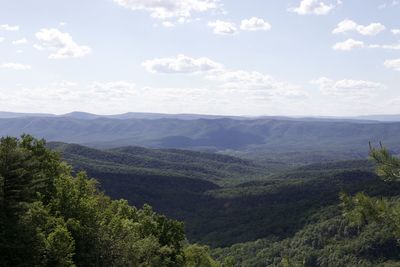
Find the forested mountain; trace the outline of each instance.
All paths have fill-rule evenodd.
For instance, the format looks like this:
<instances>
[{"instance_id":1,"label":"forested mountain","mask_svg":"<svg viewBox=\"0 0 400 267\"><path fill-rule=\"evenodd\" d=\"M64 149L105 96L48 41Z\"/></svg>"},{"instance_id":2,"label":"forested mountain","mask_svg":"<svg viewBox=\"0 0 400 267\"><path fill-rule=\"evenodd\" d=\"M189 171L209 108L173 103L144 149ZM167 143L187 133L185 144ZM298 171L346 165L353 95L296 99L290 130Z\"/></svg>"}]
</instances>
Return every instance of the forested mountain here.
<instances>
[{"instance_id":1,"label":"forested mountain","mask_svg":"<svg viewBox=\"0 0 400 267\"><path fill-rule=\"evenodd\" d=\"M389 186L372 173L373 165L366 160L347 161L315 164L289 170L271 173L266 168L248 161L228 156L172 149L149 149L137 147L125 147L105 150L101 150L75 145L60 143L50 143L49 146L61 152L64 158L78 170L85 169L89 175L97 178L105 191L113 197L127 199L133 205L140 206L147 203L153 206L155 210L177 219L184 221L189 239L194 242L200 242L216 247L254 240L260 238L274 238L281 239L291 236L307 224L322 210L339 202L339 192L344 191L350 193L364 191L374 195L395 195L400 191L400 186Z\"/></svg>"},{"instance_id":2,"label":"forested mountain","mask_svg":"<svg viewBox=\"0 0 400 267\"><path fill-rule=\"evenodd\" d=\"M236 244L230 247L214 250L214 255L221 258L233 257L234 266L328 266L332 267L351 266L400 266L400 246L399 242L400 232L400 201L398 188L396 188L389 196L383 191L377 193L375 197L371 197L364 190L354 195L341 191L339 206L326 207L316 214L315 221L308 224L293 236L283 240L271 239L262 239L240 244ZM370 152L371 158L377 163L376 174L391 187L398 187L400 180L400 159L390 154L388 150L383 148L376 149L372 147Z\"/></svg>"},{"instance_id":3,"label":"forested mountain","mask_svg":"<svg viewBox=\"0 0 400 267\"><path fill-rule=\"evenodd\" d=\"M172 118L152 119L119 119L102 117L86 119L91 114L79 115L74 116L58 117L24 117L0 119L0 136L18 136L23 133L30 133L48 140L82 144L93 147L108 148L124 146L139 146L165 148L174 148L220 152L256 160L260 162L281 165L289 162L294 165L299 165L335 160L362 159L366 157L368 152L368 142L376 143L382 141L391 149L397 149L400 145L400 123L390 123L328 120L274 119L269 118L253 119L238 119L226 118L204 119L191 119L185 120Z\"/></svg>"},{"instance_id":4,"label":"forested mountain","mask_svg":"<svg viewBox=\"0 0 400 267\"><path fill-rule=\"evenodd\" d=\"M226 155L215 154L185 150L171 149L151 149L140 147L124 147L102 150L86 147L81 145L51 142L48 146L62 153L63 157L79 170L84 170L88 172L97 172L135 175L136 177L143 176L157 176L200 179L214 182L215 184L235 183L248 180L255 180L270 173L266 168L250 161Z\"/></svg>"},{"instance_id":5,"label":"forested mountain","mask_svg":"<svg viewBox=\"0 0 400 267\"><path fill-rule=\"evenodd\" d=\"M72 176L70 167L61 161L58 154L46 148L44 141L35 139L30 136L24 136L20 139L8 137L0 139L0 266L47 266L51 267L94 266L194 266L193 263L201 262L208 266L221 266L209 256L206 248L198 245L187 245L185 238L183 224L156 213L147 205L140 209L131 206L124 200L112 200L98 190L97 182L82 173Z\"/></svg>"},{"instance_id":6,"label":"forested mountain","mask_svg":"<svg viewBox=\"0 0 400 267\"><path fill-rule=\"evenodd\" d=\"M117 209L127 209L131 215L121 214L120 220L138 220L166 220L147 208L143 210L131 209L123 202L115 202L103 197L93 182L88 180L80 171L84 170L89 177L95 177L99 182L100 189L115 199L126 199L132 206L141 207L148 203L157 212L184 223L188 241L212 246L211 253L226 266L354 266L376 266L384 262L396 266L400 249L396 237L390 229L374 222L359 227L343 216L341 206L354 200L350 197L340 199L338 195L349 196L362 192L371 196L391 198L392 203L400 194L400 183L384 181L374 174L374 165L368 160L359 160L316 163L299 167L271 171L268 167L235 157L209 153L171 149L153 149L138 147L123 147L101 150L74 144L48 142L47 147L59 153L72 167L73 176L54 152L44 149L44 143L28 137L19 140L11 138L2 139L1 156L2 200L5 206L10 191L7 185L11 174L22 175L21 186L26 186L27 190L17 196L23 203L21 213L12 221L2 221L2 240L9 238L6 226L17 222L16 227L22 227L21 238L35 237L26 244L38 248L37 252L33 251L29 261L53 264L59 260L69 263L77 261L79 266L92 261L90 257L103 254L97 250L93 250L93 254L82 254L83 244L78 237L86 230L94 236L112 230L113 225L104 226L104 232L94 233L89 223L97 223L95 218L82 217L70 202L60 214L58 210L65 201L77 201L69 198L79 197L80 190L87 190L87 198L101 208L92 214L105 220ZM209 256L206 248L196 245L186 247L174 245L173 256L165 256L160 241L145 241L147 237L143 235L140 239L125 240L120 246L118 259L126 259L133 250L124 250L124 246L131 242L138 242L138 249L155 245L152 257L129 259L137 261L149 261L146 266L156 266L161 261L169 261L157 266L178 266L193 257L203 257L210 266L220 266ZM46 220L60 222L41 228L34 216L38 213L47 215ZM62 190L54 196L47 192L47 182L54 178L61 183L55 190ZM173 227L183 243L183 230L175 221L164 221ZM80 221L88 228L76 228L68 218ZM15 168L26 171L8 172L13 160L17 161ZM2 242L1 246L7 250L19 243L14 239L12 246ZM56 236L64 246L63 252L53 250L62 244L56 243ZM100 256L112 262L117 259L113 255ZM35 258L38 251L44 251L45 258ZM86 213L87 205L83 202L79 209ZM92 243L98 250L106 243ZM5 262L15 262L12 256L1 260ZM31 224L37 228L36 232L29 232ZM107 242L117 242L113 238L119 236L110 236ZM50 173L40 171L48 165ZM21 253L26 247L18 245ZM164 232L154 232L156 237ZM16 266L22 266L20 261Z\"/></svg>"}]
</instances>

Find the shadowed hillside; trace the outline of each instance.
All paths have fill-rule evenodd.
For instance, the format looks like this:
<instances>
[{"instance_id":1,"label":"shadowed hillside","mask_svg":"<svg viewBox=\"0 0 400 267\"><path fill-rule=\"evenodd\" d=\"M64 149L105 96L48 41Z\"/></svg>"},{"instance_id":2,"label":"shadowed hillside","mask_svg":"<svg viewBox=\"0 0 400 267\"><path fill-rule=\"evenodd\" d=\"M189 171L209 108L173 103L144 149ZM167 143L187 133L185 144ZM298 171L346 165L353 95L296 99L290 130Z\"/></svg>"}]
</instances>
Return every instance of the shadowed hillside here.
<instances>
[{"instance_id":1,"label":"shadowed hillside","mask_svg":"<svg viewBox=\"0 0 400 267\"><path fill-rule=\"evenodd\" d=\"M325 120L316 120L254 119L240 120L227 118L182 120L178 119L115 119L102 117L90 119L85 119L80 116L70 117L27 117L0 119L0 135L18 136L22 133L28 132L51 141L58 141L82 144L94 147L108 148L126 146L139 146L165 148L174 148L220 152L257 160L264 163L276 161L278 165L283 162L298 164L318 163L322 161L334 161L352 159L362 159L367 156L368 148L368 142L376 143L382 141L390 148L400 147L400 123L390 123Z\"/></svg>"},{"instance_id":2,"label":"shadowed hillside","mask_svg":"<svg viewBox=\"0 0 400 267\"><path fill-rule=\"evenodd\" d=\"M115 198L124 198L134 205L151 204L155 210L185 222L187 234L191 241L201 242L214 246L224 246L254 240L260 238L284 238L292 235L309 223L313 216L328 206L339 204L338 194L342 191L353 193L360 191L368 192L373 195L396 195L400 190L399 186L387 185L370 171L374 168L369 162L362 160L315 164L268 175L268 170L249 161L221 155L171 149L149 149L137 147L127 147L105 150L99 150L78 145L72 145L61 143L49 143L51 147L61 152L64 158L73 165L76 170L85 169L89 175L97 178L106 192Z\"/></svg>"}]
</instances>

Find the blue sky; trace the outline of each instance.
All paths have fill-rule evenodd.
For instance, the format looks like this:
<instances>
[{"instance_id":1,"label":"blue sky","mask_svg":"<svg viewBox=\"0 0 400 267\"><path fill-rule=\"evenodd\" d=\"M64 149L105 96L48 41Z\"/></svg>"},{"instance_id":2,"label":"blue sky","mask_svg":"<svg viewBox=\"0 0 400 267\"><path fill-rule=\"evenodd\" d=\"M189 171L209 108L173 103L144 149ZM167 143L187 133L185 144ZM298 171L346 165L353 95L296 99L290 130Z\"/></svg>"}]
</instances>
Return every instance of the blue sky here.
<instances>
[{"instance_id":1,"label":"blue sky","mask_svg":"<svg viewBox=\"0 0 400 267\"><path fill-rule=\"evenodd\" d=\"M0 110L24 112L46 112L59 114L77 110L103 114L112 114L132 111L145 112L223 114L240 115L335 115L339 116L369 114L400 113L400 0L288 0L281 1L263 0L63 0L3 0L0 6Z\"/></svg>"}]
</instances>

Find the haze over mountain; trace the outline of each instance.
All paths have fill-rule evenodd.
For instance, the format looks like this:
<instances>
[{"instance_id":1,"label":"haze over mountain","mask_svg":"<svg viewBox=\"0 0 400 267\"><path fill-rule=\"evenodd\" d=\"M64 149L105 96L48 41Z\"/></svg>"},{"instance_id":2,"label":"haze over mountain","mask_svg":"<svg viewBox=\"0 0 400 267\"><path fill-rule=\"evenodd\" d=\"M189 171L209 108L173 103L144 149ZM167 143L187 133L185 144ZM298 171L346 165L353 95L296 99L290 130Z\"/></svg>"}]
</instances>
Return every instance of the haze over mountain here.
<instances>
[{"instance_id":1,"label":"haze over mountain","mask_svg":"<svg viewBox=\"0 0 400 267\"><path fill-rule=\"evenodd\" d=\"M262 118L294 120L309 121L307 120L316 121L339 121L344 120L358 121L362 122L367 121L395 122L400 121L400 114L369 115L340 117L341 116L268 116L264 115L256 116L239 116L217 115L191 114L175 114L140 112L130 112L119 114L107 115L103 115L78 111L74 111L69 113L56 115L57 114L45 113L24 113L0 111L0 118L38 117L63 117L81 119L113 118L114 119L162 119L162 118L191 120L196 119L216 119L221 118L244 119L260 119Z\"/></svg>"},{"instance_id":2,"label":"haze over mountain","mask_svg":"<svg viewBox=\"0 0 400 267\"><path fill-rule=\"evenodd\" d=\"M14 114L6 114L7 118L0 118L0 136L19 136L24 133L29 133L47 140L81 144L96 147L108 148L124 146L139 146L165 148L174 148L220 152L248 158L256 158L260 161L285 161L288 156L293 164L298 160L308 163L333 160L339 160L363 158L367 156L369 142L376 144L381 142L397 153L400 146L400 122L383 122L367 120L356 120L304 118L262 117L261 118L204 116L200 115L166 115L162 114L130 113L119 115L106 116L75 112L70 114L48 116L44 114Z\"/></svg>"}]
</instances>

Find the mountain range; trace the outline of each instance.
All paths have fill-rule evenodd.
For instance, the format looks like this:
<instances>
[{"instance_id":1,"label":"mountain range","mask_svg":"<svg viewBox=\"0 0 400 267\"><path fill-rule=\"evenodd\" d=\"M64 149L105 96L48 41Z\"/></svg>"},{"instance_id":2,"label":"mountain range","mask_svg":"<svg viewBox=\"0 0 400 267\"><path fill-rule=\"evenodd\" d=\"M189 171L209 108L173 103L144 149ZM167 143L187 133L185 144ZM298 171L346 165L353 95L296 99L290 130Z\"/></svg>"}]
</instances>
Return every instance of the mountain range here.
<instances>
[{"instance_id":1,"label":"mountain range","mask_svg":"<svg viewBox=\"0 0 400 267\"><path fill-rule=\"evenodd\" d=\"M77 111L59 115L48 113L24 113L0 111L0 118L38 117L61 117L81 119L95 119L100 118L123 119L184 119L188 120L197 119L216 119L220 118L243 119L277 119L294 120L309 121L307 120L316 121L344 121L358 121L362 122L369 121L394 122L400 121L400 114L391 114L371 115L349 116L345 117L335 116L240 116L218 115L190 114L175 114L157 113L135 112L129 112L121 114L107 115L94 114L92 113Z\"/></svg>"},{"instance_id":2,"label":"mountain range","mask_svg":"<svg viewBox=\"0 0 400 267\"><path fill-rule=\"evenodd\" d=\"M232 258L237 266L281 266L287 259L292 266L378 266L383 262L395 267L400 260L400 246L395 235L385 224L375 224L353 225L343 214L343 193L353 195L359 192L381 199L387 199L389 207L399 198L400 182L385 182L374 173L375 165L368 160L369 144L378 147L380 142L396 153L400 153L400 122L391 122L363 119L259 117L255 118L188 115L141 114L137 117L127 114L114 117L82 113L75 113L59 116L48 114L15 114L3 113L0 119L0 136L18 136L24 133L47 139L47 146L59 152L62 158L70 164L74 173L83 171L97 180L101 191L115 199L126 199L130 204L139 208L146 204L151 205L156 212L184 222L188 242L208 245L213 256L222 261Z\"/></svg>"},{"instance_id":3,"label":"mountain range","mask_svg":"<svg viewBox=\"0 0 400 267\"><path fill-rule=\"evenodd\" d=\"M245 117L229 117L194 115L175 115L136 113L130 113L119 115L106 116L75 112L60 116L41 114L0 113L0 136L19 136L25 132L50 141L74 143L96 148L114 148L124 146L138 146L156 148L171 148L215 152L256 160L270 166L289 162L300 165L328 161L366 158L369 149L368 142L377 145L381 142L395 153L399 152L400 142L400 122L386 122L356 119L351 120L320 118L300 118L266 117L253 118Z\"/></svg>"},{"instance_id":4,"label":"mountain range","mask_svg":"<svg viewBox=\"0 0 400 267\"><path fill-rule=\"evenodd\" d=\"M116 199L125 198L133 205L140 207L146 203L151 205L157 211L185 222L187 234L191 241L204 243L213 246L227 246L237 243L272 237L283 238L289 236L304 226L321 209L338 202L338 195L340 191L351 192L365 191L374 194L396 195L400 185L387 185L372 173L373 165L366 160L348 161L309 165L284 171L272 173L268 167L243 159L218 154L172 149L152 149L137 147L124 147L103 150L72 144L49 142L48 147L60 152L64 159L73 166L75 173L82 170L99 181L102 189L109 195Z\"/></svg>"}]
</instances>

